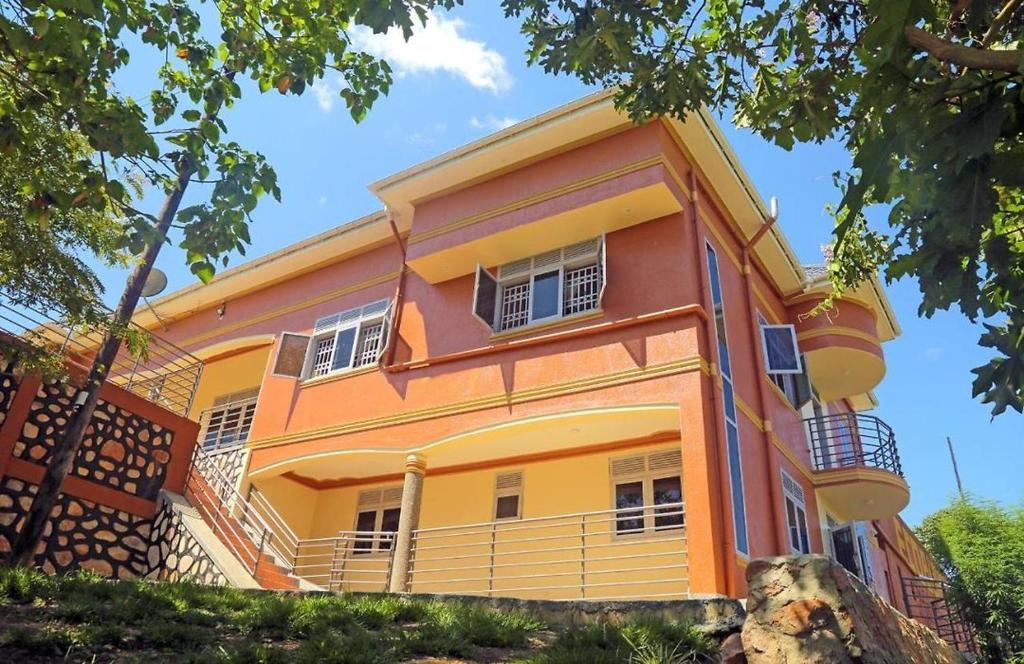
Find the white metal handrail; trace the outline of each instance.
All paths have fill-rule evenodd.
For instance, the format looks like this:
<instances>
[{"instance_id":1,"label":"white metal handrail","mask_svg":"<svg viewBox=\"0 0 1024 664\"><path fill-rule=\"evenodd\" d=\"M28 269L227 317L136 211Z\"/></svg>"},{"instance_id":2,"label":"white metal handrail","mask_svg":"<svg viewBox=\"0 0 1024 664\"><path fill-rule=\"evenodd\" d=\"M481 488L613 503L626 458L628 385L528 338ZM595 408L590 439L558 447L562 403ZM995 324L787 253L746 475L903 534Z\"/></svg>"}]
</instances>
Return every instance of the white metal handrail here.
<instances>
[{"instance_id":1,"label":"white metal handrail","mask_svg":"<svg viewBox=\"0 0 1024 664\"><path fill-rule=\"evenodd\" d=\"M688 563L686 547L685 503L679 502L529 518L414 530L408 590L415 592L543 597L550 599L620 599L688 596ZM617 526L624 523L632 526L623 532Z\"/></svg>"},{"instance_id":2,"label":"white metal handrail","mask_svg":"<svg viewBox=\"0 0 1024 664\"><path fill-rule=\"evenodd\" d=\"M281 550L288 548L276 545L274 540L277 535L259 512L239 493L235 479L228 477L221 468L210 460L210 455L197 443L186 484L187 490L203 498L193 502L194 507L202 510L214 529L223 535L222 539L250 572L254 573L262 555L267 554L273 556L275 564L287 570L291 567L292 557ZM253 546L256 553L243 552L235 542L248 540Z\"/></svg>"},{"instance_id":3,"label":"white metal handrail","mask_svg":"<svg viewBox=\"0 0 1024 664\"><path fill-rule=\"evenodd\" d=\"M394 533L387 531L340 531L333 536L303 540L298 540L293 567L294 573L309 582L329 590L354 590L387 591L392 573L394 553ZM355 549L356 544L367 544L372 548L365 550ZM379 543L386 541L391 544L387 549L379 549ZM378 544L378 548L373 548L374 543Z\"/></svg>"}]
</instances>

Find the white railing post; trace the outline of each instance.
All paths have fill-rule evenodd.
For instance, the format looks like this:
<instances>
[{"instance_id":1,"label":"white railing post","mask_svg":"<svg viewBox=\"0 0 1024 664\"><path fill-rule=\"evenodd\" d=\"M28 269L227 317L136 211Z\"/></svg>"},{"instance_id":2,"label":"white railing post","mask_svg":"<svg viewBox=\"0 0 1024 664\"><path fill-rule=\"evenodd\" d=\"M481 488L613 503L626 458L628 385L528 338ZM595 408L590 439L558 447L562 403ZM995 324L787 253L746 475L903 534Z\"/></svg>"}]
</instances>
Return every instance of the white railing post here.
<instances>
[{"instance_id":1,"label":"white railing post","mask_svg":"<svg viewBox=\"0 0 1024 664\"><path fill-rule=\"evenodd\" d=\"M586 523L586 514L581 514L580 519L580 568L581 590L581 599L586 599Z\"/></svg>"},{"instance_id":2,"label":"white railing post","mask_svg":"<svg viewBox=\"0 0 1024 664\"><path fill-rule=\"evenodd\" d=\"M488 596L493 596L494 576L495 553L496 549L496 523L492 521L491 528L490 555L488 569Z\"/></svg>"},{"instance_id":3,"label":"white railing post","mask_svg":"<svg viewBox=\"0 0 1024 664\"><path fill-rule=\"evenodd\" d=\"M426 464L424 457L413 454L406 458L405 475L398 528L393 544L394 552L391 565L392 571L390 576L388 590L395 593L408 591L411 569L413 532L418 526Z\"/></svg>"}]
</instances>

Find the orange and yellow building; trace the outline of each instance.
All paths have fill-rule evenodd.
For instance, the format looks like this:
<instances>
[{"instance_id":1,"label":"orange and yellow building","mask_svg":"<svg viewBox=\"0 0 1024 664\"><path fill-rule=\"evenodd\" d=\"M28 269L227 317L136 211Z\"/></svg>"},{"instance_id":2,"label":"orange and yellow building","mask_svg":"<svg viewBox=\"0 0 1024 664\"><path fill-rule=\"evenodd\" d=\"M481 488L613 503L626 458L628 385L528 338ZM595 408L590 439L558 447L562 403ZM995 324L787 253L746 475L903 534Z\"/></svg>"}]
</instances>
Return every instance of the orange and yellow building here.
<instances>
[{"instance_id":1,"label":"orange and yellow building","mask_svg":"<svg viewBox=\"0 0 1024 664\"><path fill-rule=\"evenodd\" d=\"M559 598L744 596L744 566L754 557L805 552L828 552L899 607L902 577L937 573L898 513L910 499L892 431L869 412L885 369L882 345L900 332L881 285L874 281L845 296L828 315L806 315L830 293L823 271L800 264L709 114L635 126L613 108L610 93L598 93L371 184L385 208L156 301L168 338L207 362L190 413L204 426L199 441L272 525L275 557L310 583L324 587ZM146 311L136 320L155 326Z\"/></svg>"}]
</instances>

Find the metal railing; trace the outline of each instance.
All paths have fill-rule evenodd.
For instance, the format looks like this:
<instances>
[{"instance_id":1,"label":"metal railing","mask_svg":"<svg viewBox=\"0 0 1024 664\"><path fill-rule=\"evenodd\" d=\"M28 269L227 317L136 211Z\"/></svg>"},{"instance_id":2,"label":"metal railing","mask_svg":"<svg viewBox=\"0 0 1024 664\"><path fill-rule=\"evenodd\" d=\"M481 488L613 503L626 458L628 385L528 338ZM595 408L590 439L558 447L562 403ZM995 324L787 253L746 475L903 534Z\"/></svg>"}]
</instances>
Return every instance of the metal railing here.
<instances>
[{"instance_id":1,"label":"metal railing","mask_svg":"<svg viewBox=\"0 0 1024 664\"><path fill-rule=\"evenodd\" d=\"M857 467L866 467L886 470L902 477L903 473L893 431L885 422L875 416L856 413L840 413L804 419L809 432L815 470L827 470Z\"/></svg>"},{"instance_id":2,"label":"metal railing","mask_svg":"<svg viewBox=\"0 0 1024 664\"><path fill-rule=\"evenodd\" d=\"M298 540L294 562L294 574L319 587L334 591L386 592L389 588L394 558L394 533L374 531L341 531L332 537Z\"/></svg>"},{"instance_id":3,"label":"metal railing","mask_svg":"<svg viewBox=\"0 0 1024 664\"><path fill-rule=\"evenodd\" d=\"M255 574L260 561L266 554L272 556L274 564L289 570L291 556L283 551L276 533L250 501L245 500L238 490L236 481L227 476L216 464L210 463L205 451L197 444L186 482L185 493L191 505L198 511L220 540L235 556L250 574Z\"/></svg>"},{"instance_id":4,"label":"metal railing","mask_svg":"<svg viewBox=\"0 0 1024 664\"><path fill-rule=\"evenodd\" d=\"M944 640L962 653L978 654L976 638L970 623L965 619L958 603L950 597L948 585L945 581L926 577L905 577L901 576L904 604L907 610L907 615L930 627Z\"/></svg>"},{"instance_id":5,"label":"metal railing","mask_svg":"<svg viewBox=\"0 0 1024 664\"><path fill-rule=\"evenodd\" d=\"M135 329L146 333L148 341L144 357L134 357L123 344L111 365L108 381L143 397L179 415L187 416L203 369L203 362L183 349L132 323ZM105 333L102 328L76 329L68 326L64 316L44 312L12 301L0 291L0 332L16 337L37 348L47 349L62 356L66 362L88 370Z\"/></svg>"},{"instance_id":6,"label":"metal railing","mask_svg":"<svg viewBox=\"0 0 1024 664\"><path fill-rule=\"evenodd\" d=\"M688 596L688 569L684 502L629 508L414 530L408 591L417 592L555 599L622 599Z\"/></svg>"}]
</instances>

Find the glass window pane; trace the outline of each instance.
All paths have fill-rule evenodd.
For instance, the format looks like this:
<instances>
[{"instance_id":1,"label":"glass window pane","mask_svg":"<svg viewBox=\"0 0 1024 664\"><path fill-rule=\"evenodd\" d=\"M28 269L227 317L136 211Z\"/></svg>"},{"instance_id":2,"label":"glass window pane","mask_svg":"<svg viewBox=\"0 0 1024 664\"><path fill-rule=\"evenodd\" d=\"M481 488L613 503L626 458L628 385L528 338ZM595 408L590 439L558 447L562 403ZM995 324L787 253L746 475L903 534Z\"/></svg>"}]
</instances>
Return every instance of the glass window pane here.
<instances>
[{"instance_id":1,"label":"glass window pane","mask_svg":"<svg viewBox=\"0 0 1024 664\"><path fill-rule=\"evenodd\" d=\"M498 497L496 503L496 510L495 519L517 518L519 515L519 495L506 496Z\"/></svg>"},{"instance_id":2,"label":"glass window pane","mask_svg":"<svg viewBox=\"0 0 1024 664\"><path fill-rule=\"evenodd\" d=\"M615 485L615 493L616 509L633 508L633 507L642 508L644 504L642 482L638 481ZM631 510L627 511L617 512L616 533L642 532L644 526L643 511L640 509L635 511Z\"/></svg>"},{"instance_id":3,"label":"glass window pane","mask_svg":"<svg viewBox=\"0 0 1024 664\"><path fill-rule=\"evenodd\" d=\"M332 367L333 371L351 366L352 358L352 352L355 341L356 333L356 328L348 328L338 332Z\"/></svg>"},{"instance_id":4,"label":"glass window pane","mask_svg":"<svg viewBox=\"0 0 1024 664\"><path fill-rule=\"evenodd\" d=\"M560 296L559 291L560 271L557 270L535 276L533 280L532 299L532 319L537 320L559 315L559 304Z\"/></svg>"},{"instance_id":5,"label":"glass window pane","mask_svg":"<svg viewBox=\"0 0 1024 664\"><path fill-rule=\"evenodd\" d=\"M657 479L653 480L653 499L655 505L677 504L682 502L681 483L681 478L677 476ZM655 526L656 530L668 528L680 527L684 525L683 507L679 505L655 510Z\"/></svg>"},{"instance_id":6,"label":"glass window pane","mask_svg":"<svg viewBox=\"0 0 1024 664\"><path fill-rule=\"evenodd\" d=\"M768 371L786 371L795 372L799 371L799 359L792 330L789 326L767 326L762 329L766 346L766 353L768 360Z\"/></svg>"},{"instance_id":7,"label":"glass window pane","mask_svg":"<svg viewBox=\"0 0 1024 664\"><path fill-rule=\"evenodd\" d=\"M356 530L362 533L371 533L375 530L376 518L376 511L365 511L358 514L356 526ZM372 549L373 539L372 534L358 534L356 538L353 548L356 553L366 552Z\"/></svg>"},{"instance_id":8,"label":"glass window pane","mask_svg":"<svg viewBox=\"0 0 1024 664\"><path fill-rule=\"evenodd\" d=\"M797 510L797 526L800 538L800 545L799 550L805 554L810 553L809 537L804 508L798 507Z\"/></svg>"},{"instance_id":9,"label":"glass window pane","mask_svg":"<svg viewBox=\"0 0 1024 664\"><path fill-rule=\"evenodd\" d=\"M381 524L381 534L378 546L379 550L387 550L391 548L393 538L392 534L397 532L400 518L400 508L383 509Z\"/></svg>"},{"instance_id":10,"label":"glass window pane","mask_svg":"<svg viewBox=\"0 0 1024 664\"><path fill-rule=\"evenodd\" d=\"M728 458L731 483L732 505L733 515L736 534L736 549L745 554L749 553L747 538L747 529L745 512L744 489L742 482L739 439L738 432L734 423L727 423Z\"/></svg>"}]
</instances>

